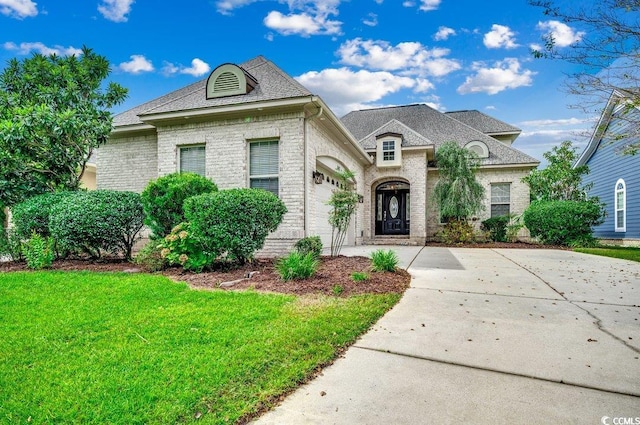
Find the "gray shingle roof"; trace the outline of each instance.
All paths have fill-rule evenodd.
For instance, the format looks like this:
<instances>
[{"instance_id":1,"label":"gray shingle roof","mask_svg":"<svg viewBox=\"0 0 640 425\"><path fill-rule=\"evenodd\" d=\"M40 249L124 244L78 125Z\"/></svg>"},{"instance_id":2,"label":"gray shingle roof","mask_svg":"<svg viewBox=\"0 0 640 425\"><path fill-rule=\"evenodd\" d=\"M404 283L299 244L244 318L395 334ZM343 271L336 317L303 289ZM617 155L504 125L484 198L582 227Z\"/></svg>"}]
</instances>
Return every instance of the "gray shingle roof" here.
<instances>
[{"instance_id":1,"label":"gray shingle roof","mask_svg":"<svg viewBox=\"0 0 640 425\"><path fill-rule=\"evenodd\" d=\"M540 163L536 159L498 141L478 130L446 114L440 112L424 104L382 108L350 112L341 119L344 124L366 149L372 133L381 128L391 121L396 120L419 134L425 139L434 143L436 149L445 142L454 141L463 146L472 141L483 141L487 146L490 153L489 157L482 160L483 165L499 165Z\"/></svg>"},{"instance_id":2,"label":"gray shingle roof","mask_svg":"<svg viewBox=\"0 0 640 425\"><path fill-rule=\"evenodd\" d=\"M481 112L477 110L463 110L461 111L456 111L446 112L447 115L463 123L481 131L486 134L507 133L520 133L521 129L504 122Z\"/></svg>"},{"instance_id":3,"label":"gray shingle roof","mask_svg":"<svg viewBox=\"0 0 640 425\"><path fill-rule=\"evenodd\" d=\"M270 61L260 56L238 65L258 81L257 87L247 94L220 98L206 99L206 78L190 85L135 107L114 117L114 127L141 124L140 115L192 110L218 106L225 106L272 100L311 96L309 91Z\"/></svg>"},{"instance_id":4,"label":"gray shingle roof","mask_svg":"<svg viewBox=\"0 0 640 425\"><path fill-rule=\"evenodd\" d=\"M402 143L402 147L409 147L433 145L434 143L397 120L393 119L369 134L359 141L362 146L365 150L371 149L375 149L377 143L376 136L387 133L394 133L403 135Z\"/></svg>"}]
</instances>

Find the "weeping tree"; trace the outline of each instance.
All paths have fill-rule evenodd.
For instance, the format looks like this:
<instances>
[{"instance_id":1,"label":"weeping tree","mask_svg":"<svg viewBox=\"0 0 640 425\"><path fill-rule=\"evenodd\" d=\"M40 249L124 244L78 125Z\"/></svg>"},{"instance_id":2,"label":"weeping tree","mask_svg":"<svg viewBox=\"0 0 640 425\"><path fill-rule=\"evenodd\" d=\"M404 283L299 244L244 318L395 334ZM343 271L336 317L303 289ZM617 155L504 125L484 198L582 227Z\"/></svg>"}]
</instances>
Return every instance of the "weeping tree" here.
<instances>
[{"instance_id":1,"label":"weeping tree","mask_svg":"<svg viewBox=\"0 0 640 425\"><path fill-rule=\"evenodd\" d=\"M358 196L350 182L355 175L350 171L346 170L337 169L336 174L340 183L339 187L333 191L328 203L332 207L329 213L329 223L332 227L331 248L331 256L338 256L344 243L352 216L354 215L358 201Z\"/></svg>"},{"instance_id":2,"label":"weeping tree","mask_svg":"<svg viewBox=\"0 0 640 425\"><path fill-rule=\"evenodd\" d=\"M484 201L485 189L476 179L475 173L479 165L479 158L475 153L458 146L455 142L446 142L436 152L436 161L439 172L439 178L434 189L432 200L439 209L442 220L447 223L445 227L445 237L452 242L464 242L473 239L473 229L468 219L484 209Z\"/></svg>"}]
</instances>

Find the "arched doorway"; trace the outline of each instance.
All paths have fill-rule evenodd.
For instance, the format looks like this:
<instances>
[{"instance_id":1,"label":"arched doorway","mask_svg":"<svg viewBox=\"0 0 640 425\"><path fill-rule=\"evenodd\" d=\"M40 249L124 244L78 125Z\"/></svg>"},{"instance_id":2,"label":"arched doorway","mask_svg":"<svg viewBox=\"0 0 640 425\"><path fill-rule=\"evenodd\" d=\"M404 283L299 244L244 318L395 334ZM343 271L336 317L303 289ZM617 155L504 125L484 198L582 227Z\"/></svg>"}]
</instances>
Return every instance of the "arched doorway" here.
<instances>
[{"instance_id":1,"label":"arched doorway","mask_svg":"<svg viewBox=\"0 0 640 425\"><path fill-rule=\"evenodd\" d=\"M391 181L380 184L376 187L376 201L375 216L376 218L375 235L409 235L410 231L410 184L400 181Z\"/></svg>"}]
</instances>

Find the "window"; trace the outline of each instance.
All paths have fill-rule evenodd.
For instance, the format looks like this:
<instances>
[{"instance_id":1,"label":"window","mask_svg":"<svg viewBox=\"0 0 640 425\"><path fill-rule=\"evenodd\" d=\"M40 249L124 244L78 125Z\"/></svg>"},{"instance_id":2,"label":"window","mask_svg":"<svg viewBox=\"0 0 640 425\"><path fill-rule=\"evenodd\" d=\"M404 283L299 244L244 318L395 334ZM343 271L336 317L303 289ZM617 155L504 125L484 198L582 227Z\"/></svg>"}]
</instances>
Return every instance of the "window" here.
<instances>
[{"instance_id":1,"label":"window","mask_svg":"<svg viewBox=\"0 0 640 425\"><path fill-rule=\"evenodd\" d=\"M382 144L383 157L383 161L395 161L395 141L383 141Z\"/></svg>"},{"instance_id":2,"label":"window","mask_svg":"<svg viewBox=\"0 0 640 425\"><path fill-rule=\"evenodd\" d=\"M471 141L465 145L465 148L477 154L479 158L488 158L489 156L489 151L487 146L484 142L480 141Z\"/></svg>"},{"instance_id":3,"label":"window","mask_svg":"<svg viewBox=\"0 0 640 425\"><path fill-rule=\"evenodd\" d=\"M267 190L278 196L279 188L278 178L279 164L279 156L278 141L262 141L258 142L251 142L249 152L250 159L249 164L250 188L259 188Z\"/></svg>"},{"instance_id":4,"label":"window","mask_svg":"<svg viewBox=\"0 0 640 425\"><path fill-rule=\"evenodd\" d=\"M205 146L189 146L187 147L179 147L179 172L192 172L206 177L205 152Z\"/></svg>"},{"instance_id":5,"label":"window","mask_svg":"<svg viewBox=\"0 0 640 425\"><path fill-rule=\"evenodd\" d=\"M615 232L626 232L626 188L625 183L623 179L619 179L616 183L615 188Z\"/></svg>"},{"instance_id":6,"label":"window","mask_svg":"<svg viewBox=\"0 0 640 425\"><path fill-rule=\"evenodd\" d=\"M491 183L491 217L495 217L499 216L508 215L510 212L510 183Z\"/></svg>"}]
</instances>

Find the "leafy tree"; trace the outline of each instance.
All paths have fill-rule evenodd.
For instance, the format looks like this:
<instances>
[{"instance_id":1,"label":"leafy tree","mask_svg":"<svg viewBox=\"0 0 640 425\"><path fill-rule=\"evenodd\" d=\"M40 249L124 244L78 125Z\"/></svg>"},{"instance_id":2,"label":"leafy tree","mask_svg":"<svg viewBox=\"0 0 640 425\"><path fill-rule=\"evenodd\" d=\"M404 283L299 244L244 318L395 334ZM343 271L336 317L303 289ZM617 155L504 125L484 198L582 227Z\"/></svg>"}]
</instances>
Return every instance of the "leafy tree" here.
<instances>
[{"instance_id":1,"label":"leafy tree","mask_svg":"<svg viewBox=\"0 0 640 425\"><path fill-rule=\"evenodd\" d=\"M33 195L62 189L77 190L85 166L94 149L105 143L112 128L112 118L109 109L125 100L127 90L113 81L103 88L103 82L110 72L108 60L84 46L80 56L35 55L21 61L12 58L0 75L0 175L0 205L11 206Z\"/></svg>"},{"instance_id":2,"label":"leafy tree","mask_svg":"<svg viewBox=\"0 0 640 425\"><path fill-rule=\"evenodd\" d=\"M439 174L439 178L434 188L432 200L438 206L441 215L445 220L465 221L470 217L484 209L484 199L485 189L477 180L475 174L479 164L477 154L458 146L455 142L446 142L436 152L436 161Z\"/></svg>"},{"instance_id":3,"label":"leafy tree","mask_svg":"<svg viewBox=\"0 0 640 425\"><path fill-rule=\"evenodd\" d=\"M341 183L339 187L333 191L328 203L332 208L329 213L329 223L332 227L331 252L331 256L338 256L344 243L349 225L352 217L355 212L358 201L358 196L349 182L355 175L350 171L337 169L336 174Z\"/></svg>"},{"instance_id":4,"label":"leafy tree","mask_svg":"<svg viewBox=\"0 0 640 425\"><path fill-rule=\"evenodd\" d=\"M574 106L590 114L599 113L603 104L615 89L622 92L632 100L626 106L628 111L640 106L640 32L640 0L603 0L590 3L588 7L579 7L555 0L529 0L530 4L543 9L543 13L551 18L576 27L580 36L578 41L566 47L550 34L543 37L544 46L532 50L533 57L563 60L577 66L578 71L569 75L566 87L568 93L579 97L580 101ZM638 114L628 114L627 119L635 125L629 126L629 136L637 136L640 130ZM628 154L635 154L640 146L624 150Z\"/></svg>"},{"instance_id":5,"label":"leafy tree","mask_svg":"<svg viewBox=\"0 0 640 425\"><path fill-rule=\"evenodd\" d=\"M532 170L529 175L522 178L522 181L529 185L531 200L552 201L566 200L581 201L587 198L586 192L592 187L592 183L582 186L582 176L589 173L589 168L586 164L574 168L573 165L577 159L577 148L573 147L571 141L565 141L559 146L552 147L552 150L543 154L544 157L548 162L547 168L540 170Z\"/></svg>"}]
</instances>

